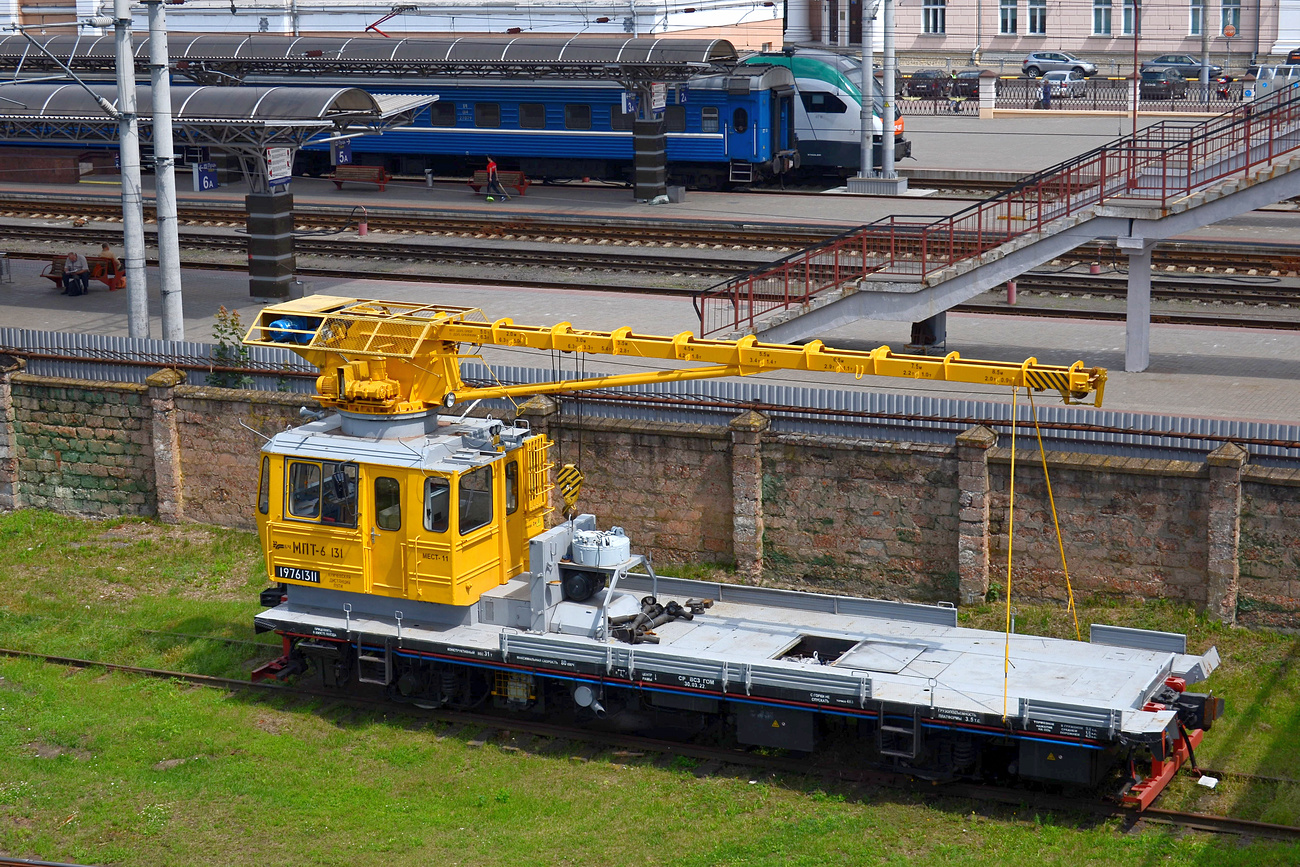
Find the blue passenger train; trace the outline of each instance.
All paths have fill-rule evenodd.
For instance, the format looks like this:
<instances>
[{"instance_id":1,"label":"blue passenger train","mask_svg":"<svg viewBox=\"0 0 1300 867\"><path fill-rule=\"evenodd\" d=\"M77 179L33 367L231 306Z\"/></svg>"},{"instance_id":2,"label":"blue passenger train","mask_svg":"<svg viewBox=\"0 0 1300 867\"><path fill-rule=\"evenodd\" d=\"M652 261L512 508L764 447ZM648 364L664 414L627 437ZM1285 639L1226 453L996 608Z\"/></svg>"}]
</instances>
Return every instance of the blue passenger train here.
<instances>
[{"instance_id":1,"label":"blue passenger train","mask_svg":"<svg viewBox=\"0 0 1300 867\"><path fill-rule=\"evenodd\" d=\"M630 183L633 177L633 114L626 113L625 90L615 81L509 80L455 76L423 78L417 85L350 75L311 83L339 83L379 92L435 92L440 99L403 129L352 140L353 163L385 166L390 172L417 175L428 169L441 174L464 174L483 166L490 153L504 169L518 169L535 180L591 179ZM794 176L822 175L842 177L858 173L860 162L860 94L832 54L823 51L806 56L768 55L754 57L728 71L696 76L683 83L667 85L665 111L668 182L702 189L721 189L733 184L763 183ZM297 172L321 176L331 170L329 144L313 142L298 155ZM896 125L896 155L901 158L911 153L900 123ZM259 83L296 84L301 78L279 76L250 79ZM873 127L879 161L880 122L877 111Z\"/></svg>"}]
</instances>

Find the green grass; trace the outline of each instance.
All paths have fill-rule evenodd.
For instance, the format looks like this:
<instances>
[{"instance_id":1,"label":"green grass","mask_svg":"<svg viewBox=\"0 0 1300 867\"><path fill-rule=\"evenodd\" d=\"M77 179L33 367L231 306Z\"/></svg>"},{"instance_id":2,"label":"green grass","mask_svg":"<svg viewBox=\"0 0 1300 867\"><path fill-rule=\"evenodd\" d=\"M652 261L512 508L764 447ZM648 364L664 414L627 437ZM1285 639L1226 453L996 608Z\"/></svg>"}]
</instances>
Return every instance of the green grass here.
<instances>
[{"instance_id":1,"label":"green grass","mask_svg":"<svg viewBox=\"0 0 1300 867\"><path fill-rule=\"evenodd\" d=\"M0 852L48 860L124 865L255 864L424 865L428 864L937 865L1276 865L1300 863L1300 846L1147 829L1136 833L1084 815L1040 814L946 797L825 784L799 777L696 776L694 760L591 754L583 747L449 727L410 716L283 697L233 693L118 674L0 658ZM0 645L237 677L275 649L250 631L262 578L255 537L202 526L174 528L134 521L93 523L36 512L0 515L0 580L7 604L0 616ZM1089 608L1090 620L1189 630L1194 647L1217 643L1225 663L1210 685L1229 698L1229 714L1210 735L1198 759L1223 770L1297 777L1296 638L1225 629L1172 605ZM1179 780L1178 805L1297 824L1296 797L1284 787L1250 790L1227 778L1213 794ZM1021 605L1017 630L1064 633L1061 612ZM962 611L963 623L1000 628L1001 609L991 606Z\"/></svg>"}]
</instances>

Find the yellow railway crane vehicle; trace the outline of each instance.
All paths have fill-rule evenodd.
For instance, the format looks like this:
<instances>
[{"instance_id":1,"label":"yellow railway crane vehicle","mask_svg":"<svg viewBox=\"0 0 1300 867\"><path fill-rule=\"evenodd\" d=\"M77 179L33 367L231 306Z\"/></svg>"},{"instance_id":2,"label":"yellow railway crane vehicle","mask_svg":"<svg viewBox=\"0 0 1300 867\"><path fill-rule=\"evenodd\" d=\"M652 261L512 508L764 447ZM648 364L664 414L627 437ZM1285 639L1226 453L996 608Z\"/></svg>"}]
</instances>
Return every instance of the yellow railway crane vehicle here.
<instances>
[{"instance_id":1,"label":"yellow railway crane vehicle","mask_svg":"<svg viewBox=\"0 0 1300 867\"><path fill-rule=\"evenodd\" d=\"M1101 403L1106 377L1105 369L1040 364L1034 359L1013 363L895 354L887 346L868 351L835 350L816 341L804 346L762 343L750 337L734 341L638 334L625 327L609 332L579 330L566 323L548 327L517 325L509 319L489 320L477 309L315 295L263 308L245 338L246 344L289 348L319 368L316 400L333 412L270 438L261 456L257 519L270 579L278 583L464 607L528 569L529 542L546 529L550 490L547 440L521 423L454 415L448 410L468 401L784 371L813 371L854 376L883 376L1056 390L1067 403ZM467 387L460 376L463 347L519 347L695 365L517 386Z\"/></svg>"}]
</instances>

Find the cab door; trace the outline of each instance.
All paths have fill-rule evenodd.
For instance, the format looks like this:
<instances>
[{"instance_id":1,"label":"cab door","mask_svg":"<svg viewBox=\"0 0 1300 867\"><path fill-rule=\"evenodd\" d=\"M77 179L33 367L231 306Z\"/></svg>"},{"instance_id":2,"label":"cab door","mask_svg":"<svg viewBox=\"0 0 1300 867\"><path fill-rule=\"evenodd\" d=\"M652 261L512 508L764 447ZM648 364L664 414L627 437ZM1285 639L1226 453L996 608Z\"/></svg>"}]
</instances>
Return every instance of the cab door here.
<instances>
[{"instance_id":1,"label":"cab door","mask_svg":"<svg viewBox=\"0 0 1300 867\"><path fill-rule=\"evenodd\" d=\"M731 160L747 161L752 156L754 149L754 132L752 127L756 119L751 116L750 106L746 104L733 102L731 106L731 115L727 129L727 152Z\"/></svg>"},{"instance_id":2,"label":"cab door","mask_svg":"<svg viewBox=\"0 0 1300 867\"><path fill-rule=\"evenodd\" d=\"M403 483L405 475L392 468L376 467L365 467L363 478L362 512L364 569L368 580L369 591L377 594L401 597L405 596L407 567L405 557L406 550L405 541L406 501Z\"/></svg>"}]
</instances>

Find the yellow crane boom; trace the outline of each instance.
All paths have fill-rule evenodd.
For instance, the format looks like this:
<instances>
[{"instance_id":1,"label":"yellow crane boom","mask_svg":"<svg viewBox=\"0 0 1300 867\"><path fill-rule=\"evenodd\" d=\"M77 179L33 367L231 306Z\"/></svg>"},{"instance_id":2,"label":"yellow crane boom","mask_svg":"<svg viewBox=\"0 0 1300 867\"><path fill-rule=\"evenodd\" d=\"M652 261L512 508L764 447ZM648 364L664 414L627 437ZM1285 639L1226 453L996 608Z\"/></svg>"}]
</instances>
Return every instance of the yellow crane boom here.
<instances>
[{"instance_id":1,"label":"yellow crane boom","mask_svg":"<svg viewBox=\"0 0 1300 867\"><path fill-rule=\"evenodd\" d=\"M772 371L808 371L1009 386L1058 391L1066 403L1082 403L1091 395L1096 406L1101 406L1107 374L1105 369L1040 364L1034 357L1018 363L964 359L954 352L942 357L896 354L885 345L868 351L831 349L818 340L804 345L763 343L750 335L735 341L698 338L688 331L672 336L638 334L627 326L608 332L575 329L569 322L544 327L520 325L507 318L490 321L474 308L377 301L317 295L263 308L245 338L247 344L289 348L320 368L317 397L322 403L353 412L376 414L406 413L470 400L521 396L674 381L752 375ZM460 346L512 347L697 364L702 366L601 376L528 385L468 387L459 374Z\"/></svg>"}]
</instances>

